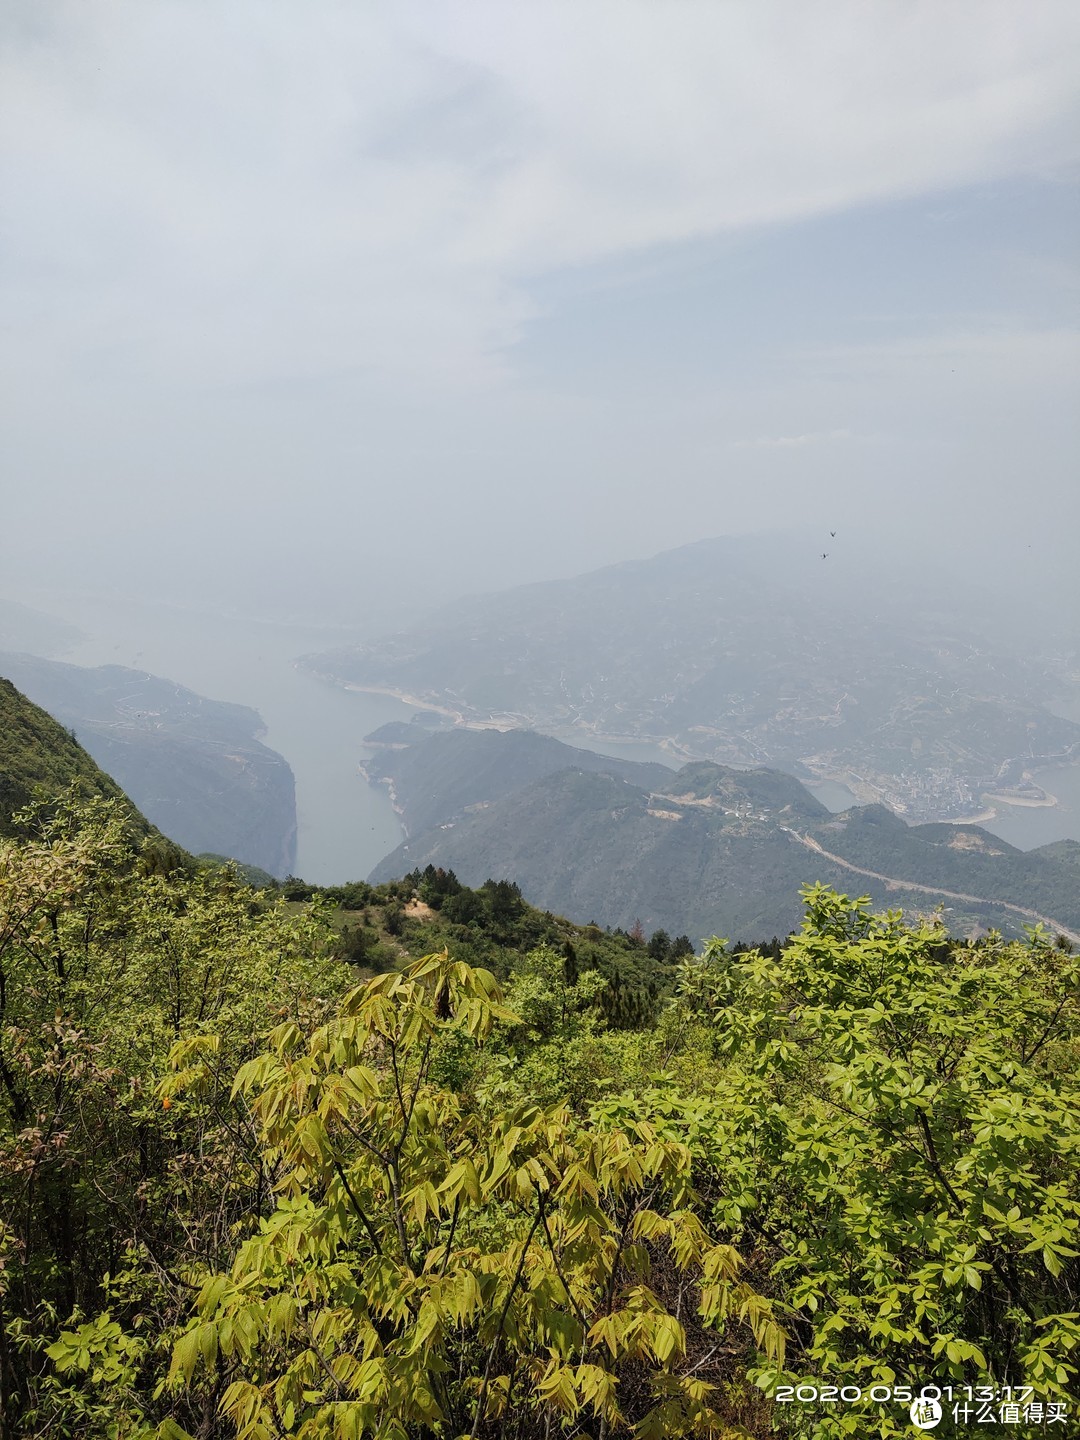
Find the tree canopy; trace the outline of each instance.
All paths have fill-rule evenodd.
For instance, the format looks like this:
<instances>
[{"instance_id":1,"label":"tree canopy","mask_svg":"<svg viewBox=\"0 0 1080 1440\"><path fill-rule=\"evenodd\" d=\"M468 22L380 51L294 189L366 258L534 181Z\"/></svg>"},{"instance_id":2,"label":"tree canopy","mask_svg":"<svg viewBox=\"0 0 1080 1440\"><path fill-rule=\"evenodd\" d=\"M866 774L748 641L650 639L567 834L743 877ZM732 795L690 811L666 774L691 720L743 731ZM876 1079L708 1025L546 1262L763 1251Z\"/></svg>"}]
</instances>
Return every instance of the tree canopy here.
<instances>
[{"instance_id":1,"label":"tree canopy","mask_svg":"<svg viewBox=\"0 0 1080 1440\"><path fill-rule=\"evenodd\" d=\"M1031 1391L1012 1433L1041 1435L1049 1408L1074 1406L1080 1321L1079 960L1035 929L1024 941L957 942L932 921L909 921L818 886L805 890L802 930L758 947L712 940L697 957L683 939L606 936L532 912L510 884L469 892L444 871L330 894L250 890L233 869L171 863L128 826L116 802L101 799L27 810L0 850L0 1428L5 1437L465 1440L697 1436L829 1439L910 1435L909 1402L922 1388Z\"/></svg>"}]
</instances>

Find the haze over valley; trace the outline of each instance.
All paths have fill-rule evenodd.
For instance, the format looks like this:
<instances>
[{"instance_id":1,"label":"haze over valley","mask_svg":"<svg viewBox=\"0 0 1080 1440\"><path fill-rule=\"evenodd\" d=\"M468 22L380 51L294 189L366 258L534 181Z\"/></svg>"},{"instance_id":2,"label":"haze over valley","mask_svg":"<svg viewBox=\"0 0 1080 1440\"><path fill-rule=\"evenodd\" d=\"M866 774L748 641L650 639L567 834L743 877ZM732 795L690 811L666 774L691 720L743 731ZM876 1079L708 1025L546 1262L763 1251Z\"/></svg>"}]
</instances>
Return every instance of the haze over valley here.
<instances>
[{"instance_id":1,"label":"haze over valley","mask_svg":"<svg viewBox=\"0 0 1080 1440\"><path fill-rule=\"evenodd\" d=\"M894 1440L913 1431L1080 1435L1080 246L1080 7L1072 0L407 0L390 6L329 0L4 0L0 19L0 1440Z\"/></svg>"},{"instance_id":2,"label":"haze over valley","mask_svg":"<svg viewBox=\"0 0 1080 1440\"><path fill-rule=\"evenodd\" d=\"M34 662L9 651L8 676L76 731L165 832L196 850L228 854L280 877L291 871L322 883L340 883L380 869L406 836L384 787L365 783L360 767L377 779L382 751L363 741L390 721L406 725L406 736L454 725L534 728L625 761L650 761L673 770L689 758L786 769L812 785L830 810L880 801L912 822L972 817L1024 850L1080 835L1080 766L1042 767L1075 746L1080 727L1068 714L1076 680L1067 615L1036 630L1000 625L971 586L941 579L914 594L897 581L875 587L874 608L857 604L868 583L866 558L850 557L830 573L805 538L782 534L711 542L563 582L453 602L406 635L341 648L320 649L347 632L255 623L239 615L56 592L53 615L7 607L8 645L64 653L66 664ZM177 772L174 737L153 736L173 757L155 775L147 745L162 695L175 701L177 685L192 692L164 727L183 730L194 704L231 717L238 702L251 708L226 747L203 727L204 753ZM124 700L127 739L142 738L128 767L117 756L117 715L100 711L101 690ZM169 822L177 785L198 778L187 805L199 818L196 828ZM412 706L390 695L340 688L341 682L401 690L422 704ZM258 763L270 764L278 814L268 812ZM262 724L255 767L242 758Z\"/></svg>"},{"instance_id":3,"label":"haze over valley","mask_svg":"<svg viewBox=\"0 0 1080 1440\"><path fill-rule=\"evenodd\" d=\"M977 820L1028 848L1077 834L1078 487L1074 85L1061 36L1075 21L1056 0L1021 18L1015 5L833 10L818 21L781 3L747 7L746 27L692 5L662 26L646 2L622 8L627 45L613 49L605 0L569 13L470 2L460 14L348 12L317 2L301 48L283 12L232 23L233 7L121 11L17 3L1 32L8 216L0 281L7 359L0 424L6 466L0 593L12 607L0 649L92 668L117 665L193 693L207 725L215 704L254 710L187 808L215 821L184 836L328 882L366 874L403 839L387 794L363 782L364 736L411 711L394 693L469 724L525 727L627 758L785 768L834 809L875 802L914 822ZM229 778L249 763L245 805L262 764L278 764L280 814L257 836L229 812ZM118 718L72 707L38 688L105 755ZM171 788L149 776L139 798L177 805ZM288 772L296 783L295 842L287 814Z\"/></svg>"},{"instance_id":4,"label":"haze over valley","mask_svg":"<svg viewBox=\"0 0 1080 1440\"><path fill-rule=\"evenodd\" d=\"M878 553L845 555L846 538L829 537L836 559L814 550L812 534L713 540L574 578L462 601L412 630L365 645L304 658L305 668L347 687L407 695L466 724L513 726L594 739L651 742L675 759L708 759L727 764L781 766L808 780L840 782L862 802L879 802L914 821L995 817L992 806L1053 803L1032 776L1038 768L1080 759L1080 724L1055 709L1080 695L1080 658L1073 613L1048 611L1024 629L1018 614L1004 627L994 612L1007 607L991 585L977 588L964 576L908 577L903 568L883 569Z\"/></svg>"}]
</instances>

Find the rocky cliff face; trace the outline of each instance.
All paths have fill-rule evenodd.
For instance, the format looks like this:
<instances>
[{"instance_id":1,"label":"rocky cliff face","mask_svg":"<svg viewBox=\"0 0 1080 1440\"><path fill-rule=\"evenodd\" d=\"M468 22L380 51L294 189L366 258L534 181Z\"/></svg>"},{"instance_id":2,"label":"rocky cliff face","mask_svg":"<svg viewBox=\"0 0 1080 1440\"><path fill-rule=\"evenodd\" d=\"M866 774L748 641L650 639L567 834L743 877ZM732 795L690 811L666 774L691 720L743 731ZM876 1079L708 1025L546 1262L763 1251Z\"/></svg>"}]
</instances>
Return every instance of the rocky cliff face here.
<instances>
[{"instance_id":1,"label":"rocky cliff face","mask_svg":"<svg viewBox=\"0 0 1080 1440\"><path fill-rule=\"evenodd\" d=\"M259 742L262 721L254 709L210 700L160 677L118 666L86 668L20 655L0 655L0 671L67 729L73 730L85 750L164 834L192 852L225 855L282 877L295 867L296 813L294 777L285 758Z\"/></svg>"}]
</instances>

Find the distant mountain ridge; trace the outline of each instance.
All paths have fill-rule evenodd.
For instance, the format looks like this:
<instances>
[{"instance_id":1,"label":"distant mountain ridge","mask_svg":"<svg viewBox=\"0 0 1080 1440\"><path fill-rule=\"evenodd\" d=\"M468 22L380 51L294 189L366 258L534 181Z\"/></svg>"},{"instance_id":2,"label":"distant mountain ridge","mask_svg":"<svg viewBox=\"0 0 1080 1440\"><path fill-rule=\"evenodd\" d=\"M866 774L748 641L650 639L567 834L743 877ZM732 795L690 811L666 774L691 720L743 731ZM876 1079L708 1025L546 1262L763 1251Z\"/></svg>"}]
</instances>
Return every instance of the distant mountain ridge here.
<instances>
[{"instance_id":1,"label":"distant mountain ridge","mask_svg":"<svg viewBox=\"0 0 1080 1440\"><path fill-rule=\"evenodd\" d=\"M369 777L391 784L410 836L378 865L369 878L376 884L430 865L453 871L464 884L479 885L489 878L515 880L530 903L583 923L685 932L695 941L714 932L733 937L783 934L800 923L799 886L819 880L844 892L869 893L876 904L921 913L944 903L949 924L963 932L976 923L1018 933L1032 909L1072 933L1080 933L1080 901L1072 852L1023 853L974 825L908 825L881 806L860 807L833 817L795 777L768 769L741 771L697 761L678 770L611 759L524 732L465 731L427 736L408 748L385 751L369 767ZM975 896L974 903L951 901L910 886ZM858 871L877 871L888 879L876 880ZM515 781L515 756L523 760Z\"/></svg>"},{"instance_id":2,"label":"distant mountain ridge","mask_svg":"<svg viewBox=\"0 0 1080 1440\"><path fill-rule=\"evenodd\" d=\"M739 765L767 764L802 776L841 779L864 801L880 801L913 820L960 818L978 813L985 790L1039 797L1024 771L1041 760L1080 758L1080 725L1053 714L1037 700L1080 682L1066 657L1031 657L1020 643L988 642L977 598L957 588L907 584L901 567L876 566L871 557L841 569L835 558L790 541L707 540L640 561L455 603L421 628L301 661L324 679L359 688L387 689L443 709L470 723L493 722L528 729L666 741L685 757Z\"/></svg>"},{"instance_id":3,"label":"distant mountain ridge","mask_svg":"<svg viewBox=\"0 0 1080 1440\"><path fill-rule=\"evenodd\" d=\"M10 599L0 597L0 652L30 653L51 657L68 649L81 638L80 632L73 624Z\"/></svg>"},{"instance_id":4,"label":"distant mountain ridge","mask_svg":"<svg viewBox=\"0 0 1080 1440\"><path fill-rule=\"evenodd\" d=\"M85 749L161 832L194 854L212 852L264 869L279 878L294 870L296 850L295 779L286 760L257 739L262 726L258 713L245 706L210 700L172 681L121 666L82 667L25 655L0 654L0 672L65 727L74 730Z\"/></svg>"}]
</instances>

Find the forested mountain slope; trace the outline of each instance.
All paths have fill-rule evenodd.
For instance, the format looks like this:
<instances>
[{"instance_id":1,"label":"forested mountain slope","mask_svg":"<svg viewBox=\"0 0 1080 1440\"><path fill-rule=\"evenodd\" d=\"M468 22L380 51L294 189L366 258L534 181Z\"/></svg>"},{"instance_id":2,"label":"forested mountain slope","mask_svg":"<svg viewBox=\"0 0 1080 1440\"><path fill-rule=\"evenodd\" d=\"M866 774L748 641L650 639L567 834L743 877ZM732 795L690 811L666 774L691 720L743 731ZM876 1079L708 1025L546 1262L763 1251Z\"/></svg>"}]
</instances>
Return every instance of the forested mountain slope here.
<instances>
[{"instance_id":1,"label":"forested mountain slope","mask_svg":"<svg viewBox=\"0 0 1080 1440\"><path fill-rule=\"evenodd\" d=\"M748 952L710 943L698 957L660 936L606 935L527 908L508 881L471 890L434 868L375 888L245 890L229 872L159 866L97 805L43 836L1 842L0 1223L5 1334L20 1341L0 1348L0 1428L21 1440L108 1435L136 1440L227 1440L254 1434L315 1440L336 1434L501 1439L548 1440L572 1424L582 1439L742 1435L750 1440L895 1440L908 1432L911 1395L1000 1386L1039 1396L1039 1416L1066 1420L1075 1397L1080 1101L1073 1078L1080 1032L1078 959L1047 941L957 943L940 927L902 924L818 887L807 890L799 934ZM615 777L575 772L589 786L634 789Z\"/></svg>"},{"instance_id":2,"label":"forested mountain slope","mask_svg":"<svg viewBox=\"0 0 1080 1440\"><path fill-rule=\"evenodd\" d=\"M513 784L513 769L482 764L485 749L502 759L523 741L485 731L460 736L473 760L473 783L463 788L443 764L453 735L433 736L379 757L380 774L396 787L401 777L403 814L420 814L430 821L383 860L370 877L379 882L428 864L453 870L468 885L491 877L514 879L531 902L583 922L688 932L694 941L711 934L734 936L784 934L799 922L798 887L812 880L871 895L875 903L924 912L942 902L951 928L965 932L978 923L1017 933L1035 910L1069 931L1080 931L1080 906L1075 867L1057 853L1027 855L975 826L936 825L910 827L882 806L859 807L835 818L791 775L765 769L742 771L699 761L677 770L607 761L619 774L604 771L604 758L548 741L543 754L562 768ZM975 897L973 903L905 887L905 883ZM802 842L807 837L839 859L835 862ZM896 884L857 873L871 870ZM486 789L489 774L499 784Z\"/></svg>"},{"instance_id":3,"label":"forested mountain slope","mask_svg":"<svg viewBox=\"0 0 1080 1440\"><path fill-rule=\"evenodd\" d=\"M1063 1416L1075 1392L1080 1100L1072 1080L1080 1034L1078 962L1066 943L951 940L945 928L878 916L818 885L803 891L799 934L749 949L581 926L528 905L509 879L467 887L448 868L422 867L381 885L243 887L235 870L173 863L126 820L126 803L60 799L46 823L0 841L0 1284L7 1344L0 1345L0 1434L34 1440L93 1435L155 1440L232 1440L245 1433L318 1440L335 1432L505 1440L508 1410L520 1440L547 1440L571 1421L583 1437L742 1435L754 1440L900 1436L918 1387L1027 1386ZM561 768L504 793L461 825L524 806L563 879L616 827L627 864L616 884L667 884L686 907L732 870L741 886L775 886L791 853L822 870L804 842L815 833L864 860L955 848L960 860L985 839L977 829L910 831L881 809L830 819L791 776L698 764L667 776L664 793L600 771ZM0 685L0 766L10 792L81 779L100 795L116 791L67 734L5 682ZM816 1398L853 1375L859 1378L843 1411ZM1075 879L1075 855L1057 861Z\"/></svg>"},{"instance_id":4,"label":"forested mountain slope","mask_svg":"<svg viewBox=\"0 0 1080 1440\"><path fill-rule=\"evenodd\" d=\"M619 776L643 787L664 787L673 772L663 765L619 760L570 746L536 732L458 729L426 735L415 730L410 738L401 727L394 748L383 749L363 765L368 780L388 784L408 834L417 834L479 805L486 805L530 782L573 765L577 770Z\"/></svg>"},{"instance_id":5,"label":"forested mountain slope","mask_svg":"<svg viewBox=\"0 0 1080 1440\"><path fill-rule=\"evenodd\" d=\"M1077 842L1059 842L1026 853L977 826L927 824L910 827L882 806L857 807L811 830L822 848L869 869L884 872L901 880L982 895L1052 916L1075 931L1080 929L1080 887L1077 883Z\"/></svg>"}]
</instances>

